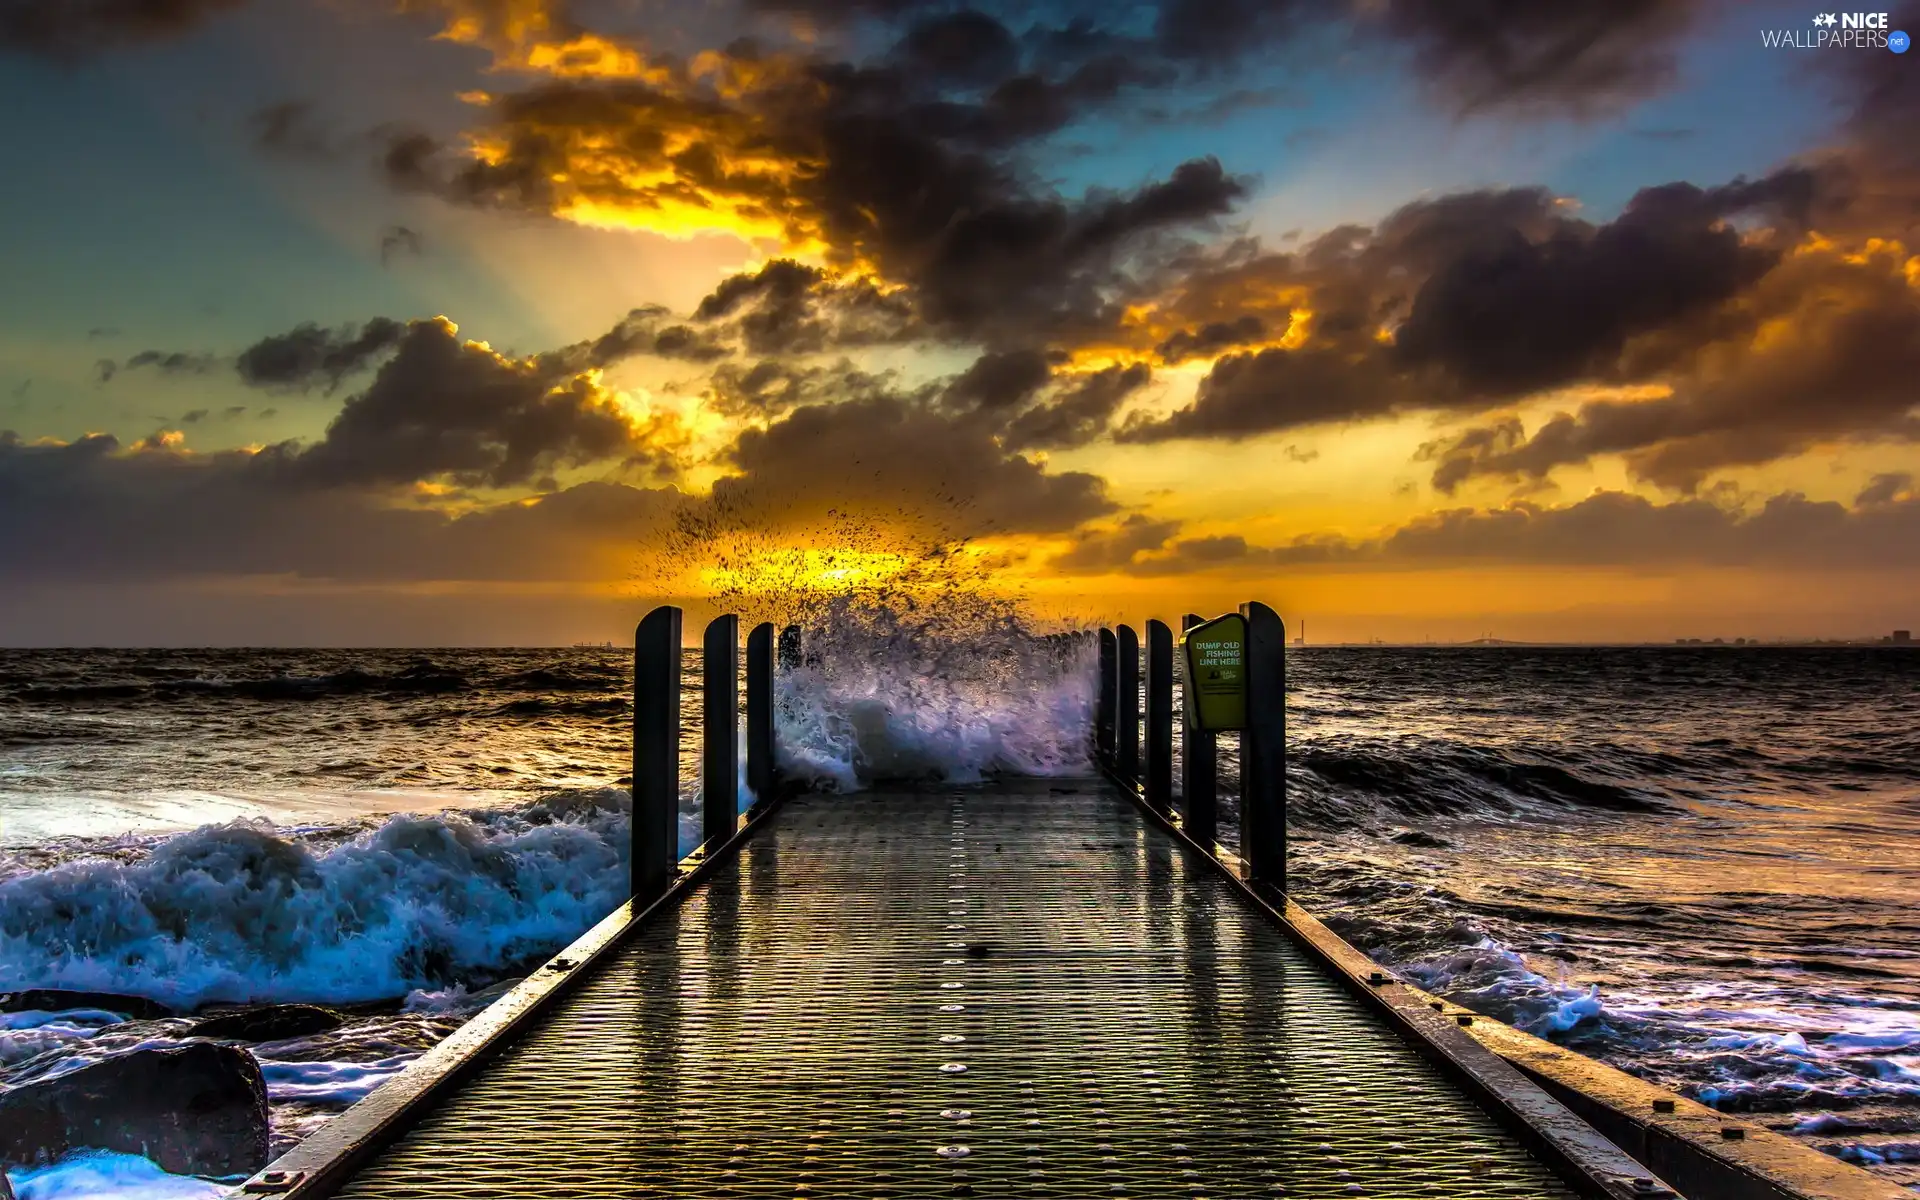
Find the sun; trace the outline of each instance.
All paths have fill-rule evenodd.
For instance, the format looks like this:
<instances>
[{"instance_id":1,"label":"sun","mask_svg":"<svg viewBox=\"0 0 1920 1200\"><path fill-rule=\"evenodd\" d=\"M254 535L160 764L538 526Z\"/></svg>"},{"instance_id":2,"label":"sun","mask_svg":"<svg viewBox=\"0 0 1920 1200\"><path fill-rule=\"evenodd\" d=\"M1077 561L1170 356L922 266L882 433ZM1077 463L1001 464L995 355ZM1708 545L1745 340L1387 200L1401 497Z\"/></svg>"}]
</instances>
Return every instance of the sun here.
<instances>
[{"instance_id":1,"label":"sun","mask_svg":"<svg viewBox=\"0 0 1920 1200\"><path fill-rule=\"evenodd\" d=\"M844 592L880 586L905 574L911 564L908 556L897 553L868 551L847 547L793 548L728 555L719 562L700 569L701 582L714 594L762 595L794 590L823 593Z\"/></svg>"}]
</instances>

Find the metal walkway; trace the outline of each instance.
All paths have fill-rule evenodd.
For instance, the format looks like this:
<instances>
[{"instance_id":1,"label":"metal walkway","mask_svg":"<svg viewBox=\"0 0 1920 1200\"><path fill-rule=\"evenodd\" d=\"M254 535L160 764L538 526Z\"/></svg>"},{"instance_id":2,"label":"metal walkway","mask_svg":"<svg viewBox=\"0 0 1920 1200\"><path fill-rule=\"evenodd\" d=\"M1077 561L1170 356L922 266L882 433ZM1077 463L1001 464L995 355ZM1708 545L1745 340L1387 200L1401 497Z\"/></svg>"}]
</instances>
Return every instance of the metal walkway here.
<instances>
[{"instance_id":1,"label":"metal walkway","mask_svg":"<svg viewBox=\"0 0 1920 1200\"><path fill-rule=\"evenodd\" d=\"M1237 893L1219 869L1154 825L1110 785L1034 782L975 789L800 797L788 802L680 903L652 918L506 1049L358 1170L337 1194L349 1197L1072 1196L1549 1198L1576 1194Z\"/></svg>"}]
</instances>

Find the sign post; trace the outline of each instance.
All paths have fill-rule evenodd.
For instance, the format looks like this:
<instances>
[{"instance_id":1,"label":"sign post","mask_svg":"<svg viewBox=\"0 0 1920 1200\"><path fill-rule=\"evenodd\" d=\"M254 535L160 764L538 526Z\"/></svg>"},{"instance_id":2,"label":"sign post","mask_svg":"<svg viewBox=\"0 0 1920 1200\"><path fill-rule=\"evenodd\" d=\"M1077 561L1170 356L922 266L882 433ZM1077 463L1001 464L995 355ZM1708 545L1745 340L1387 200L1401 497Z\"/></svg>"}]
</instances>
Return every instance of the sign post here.
<instances>
[{"instance_id":1,"label":"sign post","mask_svg":"<svg viewBox=\"0 0 1920 1200\"><path fill-rule=\"evenodd\" d=\"M1246 722L1241 740L1241 854L1246 862L1251 882L1285 894L1287 849L1285 777L1286 686L1284 625L1275 611L1264 603L1250 602L1240 607L1247 629L1245 663Z\"/></svg>"},{"instance_id":2,"label":"sign post","mask_svg":"<svg viewBox=\"0 0 1920 1200\"><path fill-rule=\"evenodd\" d=\"M1182 639L1183 690L1186 713L1193 726L1209 733L1244 729L1247 721L1247 620L1239 614L1233 613L1207 621L1188 629Z\"/></svg>"}]
</instances>

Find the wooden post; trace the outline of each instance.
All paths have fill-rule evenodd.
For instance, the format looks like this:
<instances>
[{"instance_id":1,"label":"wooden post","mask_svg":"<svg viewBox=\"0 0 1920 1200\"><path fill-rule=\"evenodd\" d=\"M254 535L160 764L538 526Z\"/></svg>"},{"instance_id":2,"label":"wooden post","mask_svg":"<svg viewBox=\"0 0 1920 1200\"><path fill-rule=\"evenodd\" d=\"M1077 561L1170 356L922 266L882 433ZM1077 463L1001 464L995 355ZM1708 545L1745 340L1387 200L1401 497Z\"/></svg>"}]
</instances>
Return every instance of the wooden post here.
<instances>
[{"instance_id":1,"label":"wooden post","mask_svg":"<svg viewBox=\"0 0 1920 1200\"><path fill-rule=\"evenodd\" d=\"M738 639L738 615L728 614L716 618L707 626L703 641L703 680L702 841L711 856L738 831L739 768Z\"/></svg>"},{"instance_id":2,"label":"wooden post","mask_svg":"<svg viewBox=\"0 0 1920 1200\"><path fill-rule=\"evenodd\" d=\"M663 605L651 611L636 628L634 660L634 704L630 875L631 891L636 900L647 903L662 894L677 875L678 836L682 610Z\"/></svg>"},{"instance_id":3,"label":"wooden post","mask_svg":"<svg viewBox=\"0 0 1920 1200\"><path fill-rule=\"evenodd\" d=\"M1116 631L1116 706L1114 768L1121 778L1131 784L1138 781L1140 762L1140 647L1137 632L1131 627L1123 624Z\"/></svg>"},{"instance_id":4,"label":"wooden post","mask_svg":"<svg viewBox=\"0 0 1920 1200\"><path fill-rule=\"evenodd\" d=\"M1239 609L1248 622L1246 660L1248 677L1247 720L1241 743L1241 855L1247 862L1251 881L1285 893L1287 852L1285 774L1286 703L1285 626L1274 610L1260 602L1248 602Z\"/></svg>"},{"instance_id":5,"label":"wooden post","mask_svg":"<svg viewBox=\"0 0 1920 1200\"><path fill-rule=\"evenodd\" d=\"M1161 620L1151 620L1147 623L1145 768L1143 778L1145 797L1149 805L1162 812L1170 812L1172 781L1172 700L1173 642L1171 628Z\"/></svg>"},{"instance_id":6,"label":"wooden post","mask_svg":"<svg viewBox=\"0 0 1920 1200\"><path fill-rule=\"evenodd\" d=\"M1115 633L1104 626L1098 633L1099 677L1096 713L1096 756L1101 763L1111 765L1115 741L1116 681L1117 658Z\"/></svg>"},{"instance_id":7,"label":"wooden post","mask_svg":"<svg viewBox=\"0 0 1920 1200\"><path fill-rule=\"evenodd\" d=\"M1215 734L1197 727L1189 705L1183 705L1182 730L1182 798L1181 812L1183 828L1203 846L1212 849L1217 838L1217 751ZM1185 614L1182 623L1183 631L1202 623L1204 619L1196 614Z\"/></svg>"},{"instance_id":8,"label":"wooden post","mask_svg":"<svg viewBox=\"0 0 1920 1200\"><path fill-rule=\"evenodd\" d=\"M774 694L774 626L770 623L761 623L750 631L747 641L746 715L747 727L747 783L756 805L771 801L774 788L775 767Z\"/></svg>"}]
</instances>

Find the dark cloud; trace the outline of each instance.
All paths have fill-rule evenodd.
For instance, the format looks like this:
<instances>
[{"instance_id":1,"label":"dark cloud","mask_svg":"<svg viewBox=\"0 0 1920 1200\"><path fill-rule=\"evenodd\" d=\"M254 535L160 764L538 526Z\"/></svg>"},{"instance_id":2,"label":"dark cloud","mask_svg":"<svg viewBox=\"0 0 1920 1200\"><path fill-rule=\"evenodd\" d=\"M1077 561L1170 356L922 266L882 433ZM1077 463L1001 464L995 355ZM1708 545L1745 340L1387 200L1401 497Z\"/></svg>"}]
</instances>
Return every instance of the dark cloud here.
<instances>
[{"instance_id":1,"label":"dark cloud","mask_svg":"<svg viewBox=\"0 0 1920 1200\"><path fill-rule=\"evenodd\" d=\"M943 402L954 410L1004 413L1024 407L1052 377L1052 363L1045 353L1030 348L984 354L945 388Z\"/></svg>"},{"instance_id":2,"label":"dark cloud","mask_svg":"<svg viewBox=\"0 0 1920 1200\"><path fill-rule=\"evenodd\" d=\"M1246 196L1248 184L1208 158L1185 163L1165 179L1127 191L1065 196L1041 178L1025 157L1049 135L1120 100L1193 74L1209 50L1194 39L1244 25L1245 37L1219 39L1242 51L1271 3L1238 5L1203 23L1192 6L1169 4L1161 15L1165 40L1101 30L1111 16L1090 5L1084 19L1056 30L1021 13L1017 36L999 13L910 4L875 16L888 26L877 38L839 39L880 48L868 58L835 58L835 38L813 51L772 52L741 43L702 57L700 74L669 60L649 80L560 78L491 97L480 134L494 150L476 157L465 146L414 131L389 133L380 167L392 185L468 205L561 214L589 208L672 225L691 209L694 224L823 245L834 265L909 289L904 302L928 325L964 338L1023 341L1113 316L1157 278L1154 268ZM781 336L782 303L816 285L790 264L757 277L770 339ZM843 8L824 6L816 18L853 17Z\"/></svg>"},{"instance_id":3,"label":"dark cloud","mask_svg":"<svg viewBox=\"0 0 1920 1200\"><path fill-rule=\"evenodd\" d=\"M380 258L383 266L389 266L395 257L408 256L419 256L424 253L424 239L420 233L404 225L393 225L383 231L380 242Z\"/></svg>"},{"instance_id":4,"label":"dark cloud","mask_svg":"<svg viewBox=\"0 0 1920 1200\"><path fill-rule=\"evenodd\" d=\"M1356 360L1341 348L1308 346L1295 349L1270 348L1251 354L1236 354L1220 359L1200 385L1194 403L1161 419L1136 418L1117 434L1121 441L1150 442L1181 438L1244 438L1273 430L1383 416L1402 408L1441 400L1445 385L1437 379L1432 390L1421 391L1377 353Z\"/></svg>"},{"instance_id":5,"label":"dark cloud","mask_svg":"<svg viewBox=\"0 0 1920 1200\"><path fill-rule=\"evenodd\" d=\"M765 428L744 431L729 455L738 473L715 484L715 503L725 509L802 528L816 524L831 514L860 516L910 529L924 526L943 537L1066 530L1115 510L1101 478L1081 472L1051 473L1034 461L1002 449L986 423L948 412L919 397L885 394L797 409Z\"/></svg>"},{"instance_id":6,"label":"dark cloud","mask_svg":"<svg viewBox=\"0 0 1920 1200\"><path fill-rule=\"evenodd\" d=\"M1914 498L1914 476L1907 472L1890 472L1875 475L1869 483L1854 499L1855 508L1864 508L1888 504L1901 500L1910 500Z\"/></svg>"},{"instance_id":7,"label":"dark cloud","mask_svg":"<svg viewBox=\"0 0 1920 1200\"><path fill-rule=\"evenodd\" d=\"M1777 263L1782 247L1747 244L1726 219L1743 213L1770 217L1787 234L1797 233L1812 197L1813 175L1796 168L1751 185L1743 181L1713 190L1676 183L1640 191L1615 220L1597 227L1561 221L1546 238L1530 239L1517 228L1489 231L1425 281L1396 337L1397 354L1408 363L1439 365L1464 386L1487 396L1519 395L1583 378L1612 378L1627 341L1637 335L1670 329L1748 289Z\"/></svg>"},{"instance_id":8,"label":"dark cloud","mask_svg":"<svg viewBox=\"0 0 1920 1200\"><path fill-rule=\"evenodd\" d=\"M392 485L447 477L464 486L503 487L532 484L557 468L610 462L662 471L671 470L671 450L656 441L670 431L642 427L589 377L572 372L566 363L506 357L476 343L462 341L451 322L438 318L410 323L367 389L351 398L329 426L322 441L291 458L288 465L299 477L327 485Z\"/></svg>"},{"instance_id":9,"label":"dark cloud","mask_svg":"<svg viewBox=\"0 0 1920 1200\"><path fill-rule=\"evenodd\" d=\"M1546 5L1529 0L1383 0L1366 6L1373 30L1408 44L1410 65L1465 112L1494 108L1592 114L1622 108L1668 86L1675 75L1674 47L1707 5L1706 0L1557 0Z\"/></svg>"},{"instance_id":10,"label":"dark cloud","mask_svg":"<svg viewBox=\"0 0 1920 1200\"><path fill-rule=\"evenodd\" d=\"M1114 366L1090 373L1065 377L1045 400L1022 412L1008 423L1001 442L1010 449L1023 451L1071 448L1092 442L1107 432L1122 405L1152 380L1152 371L1144 362L1123 366Z\"/></svg>"},{"instance_id":11,"label":"dark cloud","mask_svg":"<svg viewBox=\"0 0 1920 1200\"><path fill-rule=\"evenodd\" d=\"M913 22L900 42L898 52L910 70L930 73L941 80L962 84L993 84L1019 73L1022 53L1015 36L998 19L976 10L964 10L928 15Z\"/></svg>"},{"instance_id":12,"label":"dark cloud","mask_svg":"<svg viewBox=\"0 0 1920 1200\"><path fill-rule=\"evenodd\" d=\"M1115 526L1084 531L1077 536L1072 547L1052 560L1049 565L1054 569L1084 574L1105 574L1127 569L1141 554L1160 549L1181 525L1178 521L1152 519L1143 514L1131 514Z\"/></svg>"},{"instance_id":13,"label":"dark cloud","mask_svg":"<svg viewBox=\"0 0 1920 1200\"><path fill-rule=\"evenodd\" d=\"M1186 279L1166 313L1182 327L1158 348L1170 360L1196 355L1287 322L1288 344L1219 358L1190 406L1159 420L1136 420L1123 435L1142 442L1177 437L1241 437L1307 425L1374 418L1417 409L1472 411L1502 407L1514 398L1579 383L1619 385L1662 381L1697 368L1703 356L1751 337L1770 313L1762 302L1817 198L1818 176L1795 166L1760 179L1711 188L1676 183L1642 190L1612 222L1590 224L1538 188L1465 193L1407 205L1373 227L1332 230L1296 253L1229 256Z\"/></svg>"},{"instance_id":14,"label":"dark cloud","mask_svg":"<svg viewBox=\"0 0 1920 1200\"><path fill-rule=\"evenodd\" d=\"M182 34L225 12L240 7L247 0L0 0L0 52L11 51L61 59L77 59L108 49L165 39Z\"/></svg>"},{"instance_id":15,"label":"dark cloud","mask_svg":"<svg viewBox=\"0 0 1920 1200\"><path fill-rule=\"evenodd\" d=\"M1452 510L1415 521L1357 552L1391 561L1456 562L1494 561L1576 565L1767 566L1883 569L1920 566L1920 503L1907 502L1853 510L1839 503L1814 501L1793 492L1775 495L1754 511L1730 509L1700 498L1663 504L1627 493L1602 492L1562 508L1516 505L1500 510Z\"/></svg>"},{"instance_id":16,"label":"dark cloud","mask_svg":"<svg viewBox=\"0 0 1920 1200\"><path fill-rule=\"evenodd\" d=\"M461 515L405 504L363 490L316 488L291 481L284 470L285 452L195 454L161 444L126 450L104 434L67 444L25 442L0 432L0 559L7 561L9 584L162 581L224 576L267 576L374 583L440 580L602 580L627 576L639 542L656 532L684 500L672 490L644 490L613 483L587 483L520 502L478 507Z\"/></svg>"},{"instance_id":17,"label":"dark cloud","mask_svg":"<svg viewBox=\"0 0 1920 1200\"><path fill-rule=\"evenodd\" d=\"M1756 507L1735 507L1697 498L1661 503L1628 493L1605 491L1564 507L1519 503L1496 509L1459 508L1422 516L1370 540L1315 534L1276 546L1256 546L1237 535L1180 538L1178 524L1136 517L1116 528L1093 532L1056 564L1091 573L1101 571L1147 576L1191 573L1213 569L1256 571L1315 565L1401 569L1495 564L1686 569L1696 567L1881 570L1920 569L1920 497L1892 493L1852 507L1795 493L1774 494Z\"/></svg>"},{"instance_id":18,"label":"dark cloud","mask_svg":"<svg viewBox=\"0 0 1920 1200\"><path fill-rule=\"evenodd\" d=\"M749 353L760 355L802 354L825 350L900 342L921 335L908 300L885 292L870 279L843 277L787 259L777 259L756 271L728 277L695 308L694 322L735 331Z\"/></svg>"},{"instance_id":19,"label":"dark cloud","mask_svg":"<svg viewBox=\"0 0 1920 1200\"><path fill-rule=\"evenodd\" d=\"M147 368L167 375L204 374L216 369L220 361L212 355L168 351L148 350L136 354L122 361L101 358L96 365L100 382L107 382L123 371Z\"/></svg>"},{"instance_id":20,"label":"dark cloud","mask_svg":"<svg viewBox=\"0 0 1920 1200\"><path fill-rule=\"evenodd\" d=\"M1156 352L1163 361L1169 364L1176 364L1192 358L1211 357L1225 350L1265 340L1267 327L1259 315L1248 313L1229 321L1211 322L1197 329L1177 332L1157 347Z\"/></svg>"},{"instance_id":21,"label":"dark cloud","mask_svg":"<svg viewBox=\"0 0 1920 1200\"><path fill-rule=\"evenodd\" d=\"M896 391L895 381L889 376L866 372L844 359L833 365L803 366L782 359L762 359L752 363L726 362L717 367L709 378L703 398L707 405L722 416L752 418L778 416L796 408L889 395Z\"/></svg>"},{"instance_id":22,"label":"dark cloud","mask_svg":"<svg viewBox=\"0 0 1920 1200\"><path fill-rule=\"evenodd\" d=\"M1250 63L1296 64L1304 55L1398 48L1409 66L1456 110L1592 114L1640 100L1673 81L1675 48L1711 0L1575 0L1547 5L1521 0L1376 0L1333 8L1287 0L1154 0L1147 4L1121 5L1070 1L1043 6L988 2L956 11L946 0L749 0L754 8L805 16L828 27L855 25L869 37L882 28L918 51L908 59L929 74L978 86L1021 72L1063 72L1094 61L1120 60L1157 86L1169 89L1232 81L1234 68Z\"/></svg>"},{"instance_id":23,"label":"dark cloud","mask_svg":"<svg viewBox=\"0 0 1920 1200\"><path fill-rule=\"evenodd\" d=\"M268 336L239 353L234 365L242 381L254 387L300 389L323 385L336 388L346 377L361 370L398 345L407 332L406 324L384 317L371 319L358 328L325 329L307 322L283 334Z\"/></svg>"},{"instance_id":24,"label":"dark cloud","mask_svg":"<svg viewBox=\"0 0 1920 1200\"><path fill-rule=\"evenodd\" d=\"M1818 55L1817 67L1847 115L1833 143L1807 157L1819 169L1822 183L1816 211L1816 227L1826 234L1903 239L1909 247L1920 244L1920 144L1911 133L1920 120L1920 85L1910 55L1877 54ZM1897 5L1889 20L1890 28L1911 30L1920 25L1920 4Z\"/></svg>"},{"instance_id":25,"label":"dark cloud","mask_svg":"<svg viewBox=\"0 0 1920 1200\"><path fill-rule=\"evenodd\" d=\"M675 321L669 311L659 306L648 306L633 310L610 330L593 341L561 351L562 356L577 360L576 369L603 368L628 358L642 355L695 362L707 362L726 357L732 351L710 331Z\"/></svg>"},{"instance_id":26,"label":"dark cloud","mask_svg":"<svg viewBox=\"0 0 1920 1200\"><path fill-rule=\"evenodd\" d=\"M1920 403L1920 295L1907 280L1904 256L1884 244L1876 254L1858 255L1837 248L1804 250L1775 270L1743 300L1743 318L1679 370L1669 373L1672 394L1643 400L1598 400L1549 418L1529 435L1516 419L1472 429L1427 450L1438 465L1433 482L1446 491L1477 475L1538 480L1562 465L1584 463L1599 455L1622 455L1635 476L1670 488L1693 489L1720 468L1763 463L1838 441L1920 440L1914 414ZM1756 344L1748 330L1763 326L1772 332Z\"/></svg>"}]
</instances>

